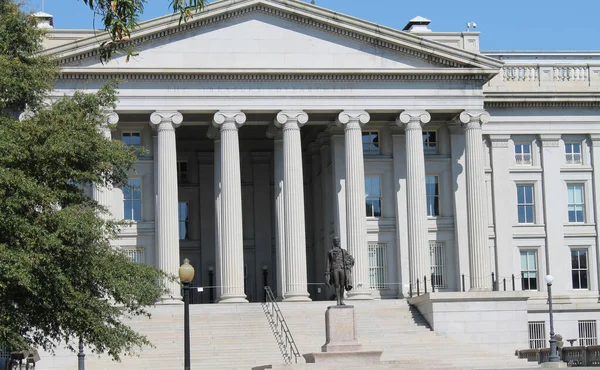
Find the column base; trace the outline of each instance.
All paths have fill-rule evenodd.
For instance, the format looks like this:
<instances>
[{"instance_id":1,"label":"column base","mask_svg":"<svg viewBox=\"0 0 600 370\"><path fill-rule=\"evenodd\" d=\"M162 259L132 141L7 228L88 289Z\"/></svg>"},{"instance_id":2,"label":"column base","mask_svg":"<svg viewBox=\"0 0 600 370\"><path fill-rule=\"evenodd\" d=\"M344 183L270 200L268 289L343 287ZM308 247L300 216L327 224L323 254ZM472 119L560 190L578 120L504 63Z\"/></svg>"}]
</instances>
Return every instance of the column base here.
<instances>
[{"instance_id":1,"label":"column base","mask_svg":"<svg viewBox=\"0 0 600 370\"><path fill-rule=\"evenodd\" d=\"M312 301L308 292L297 292L295 293L287 293L284 298L282 302L308 302Z\"/></svg>"},{"instance_id":2,"label":"column base","mask_svg":"<svg viewBox=\"0 0 600 370\"><path fill-rule=\"evenodd\" d=\"M222 295L219 300L219 304L226 304L245 303L249 303L247 299L246 300L246 295Z\"/></svg>"},{"instance_id":3,"label":"column base","mask_svg":"<svg viewBox=\"0 0 600 370\"><path fill-rule=\"evenodd\" d=\"M347 300L373 300L374 298L371 291L356 291L352 290L347 293Z\"/></svg>"}]
</instances>

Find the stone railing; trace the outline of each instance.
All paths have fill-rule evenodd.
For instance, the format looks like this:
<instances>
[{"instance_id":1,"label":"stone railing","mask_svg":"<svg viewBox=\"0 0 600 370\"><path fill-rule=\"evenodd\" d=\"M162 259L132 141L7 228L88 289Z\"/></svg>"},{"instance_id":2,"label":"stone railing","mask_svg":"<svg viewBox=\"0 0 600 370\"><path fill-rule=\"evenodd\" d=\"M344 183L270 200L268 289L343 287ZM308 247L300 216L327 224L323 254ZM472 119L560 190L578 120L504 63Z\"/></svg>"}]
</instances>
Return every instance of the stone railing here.
<instances>
[{"instance_id":1,"label":"stone railing","mask_svg":"<svg viewBox=\"0 0 600 370\"><path fill-rule=\"evenodd\" d=\"M498 92L531 92L535 91L552 92L597 92L600 85L600 64L557 64L512 63L504 65L499 74L495 77L485 86L484 91L489 93Z\"/></svg>"}]
</instances>

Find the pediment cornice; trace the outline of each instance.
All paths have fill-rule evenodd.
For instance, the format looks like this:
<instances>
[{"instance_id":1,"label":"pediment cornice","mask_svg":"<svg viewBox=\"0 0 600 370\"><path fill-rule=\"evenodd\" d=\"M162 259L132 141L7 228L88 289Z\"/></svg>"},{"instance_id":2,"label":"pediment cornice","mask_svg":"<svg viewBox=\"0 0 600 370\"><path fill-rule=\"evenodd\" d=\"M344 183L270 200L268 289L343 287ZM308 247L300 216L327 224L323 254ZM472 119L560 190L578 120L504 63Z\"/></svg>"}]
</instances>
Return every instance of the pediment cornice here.
<instances>
[{"instance_id":1,"label":"pediment cornice","mask_svg":"<svg viewBox=\"0 0 600 370\"><path fill-rule=\"evenodd\" d=\"M442 68L476 68L485 69L484 73L496 74L503 63L493 58L438 43L407 32L400 31L330 11L301 1L279 0L224 0L210 4L202 11L196 14L192 20L181 24L177 15L170 15L141 23L139 27L132 35L132 39L124 46L135 48L147 42L204 27L233 18L256 12L263 13L339 35L357 40L425 60ZM109 39L107 34L103 33L68 44L47 50L43 53L57 57L60 65L74 63L91 58L99 58L98 51L100 43Z\"/></svg>"}]
</instances>

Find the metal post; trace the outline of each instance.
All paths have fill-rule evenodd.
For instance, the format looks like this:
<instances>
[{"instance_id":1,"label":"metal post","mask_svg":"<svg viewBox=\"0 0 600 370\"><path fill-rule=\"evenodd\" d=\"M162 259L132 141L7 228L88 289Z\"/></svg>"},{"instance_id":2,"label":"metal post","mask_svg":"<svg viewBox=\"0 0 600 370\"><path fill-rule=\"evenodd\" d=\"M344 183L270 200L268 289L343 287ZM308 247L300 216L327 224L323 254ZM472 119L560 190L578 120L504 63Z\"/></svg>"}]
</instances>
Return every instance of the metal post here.
<instances>
[{"instance_id":1,"label":"metal post","mask_svg":"<svg viewBox=\"0 0 600 370\"><path fill-rule=\"evenodd\" d=\"M190 337L189 314L189 295L190 283L183 283L184 299L184 370L191 370L190 359Z\"/></svg>"},{"instance_id":2,"label":"metal post","mask_svg":"<svg viewBox=\"0 0 600 370\"><path fill-rule=\"evenodd\" d=\"M420 296L420 283L418 278L417 281L417 296Z\"/></svg>"},{"instance_id":3,"label":"metal post","mask_svg":"<svg viewBox=\"0 0 600 370\"><path fill-rule=\"evenodd\" d=\"M411 281L409 284L409 297L412 298L412 289L413 285Z\"/></svg>"},{"instance_id":4,"label":"metal post","mask_svg":"<svg viewBox=\"0 0 600 370\"><path fill-rule=\"evenodd\" d=\"M549 313L550 331L550 341L549 339L550 347L550 353L549 362L559 362L559 358L557 352L557 345L555 337L553 322L552 294L551 291L551 284L547 284L548 288Z\"/></svg>"},{"instance_id":5,"label":"metal post","mask_svg":"<svg viewBox=\"0 0 600 370\"><path fill-rule=\"evenodd\" d=\"M505 292L506 290L506 278L504 278L503 281L503 288Z\"/></svg>"},{"instance_id":6,"label":"metal post","mask_svg":"<svg viewBox=\"0 0 600 370\"><path fill-rule=\"evenodd\" d=\"M465 274L462 274L462 292L465 292Z\"/></svg>"},{"instance_id":7,"label":"metal post","mask_svg":"<svg viewBox=\"0 0 600 370\"><path fill-rule=\"evenodd\" d=\"M427 278L428 277L424 276L424 293L427 294Z\"/></svg>"},{"instance_id":8,"label":"metal post","mask_svg":"<svg viewBox=\"0 0 600 370\"><path fill-rule=\"evenodd\" d=\"M209 287L210 285L209 292L209 299L210 303L214 303L215 299L214 294L215 296L214 272L211 268L209 271L208 277L209 275Z\"/></svg>"},{"instance_id":9,"label":"metal post","mask_svg":"<svg viewBox=\"0 0 600 370\"><path fill-rule=\"evenodd\" d=\"M79 351L77 355L78 359L78 370L84 370L85 368L85 361L84 344L82 339L80 336L79 341Z\"/></svg>"},{"instance_id":10,"label":"metal post","mask_svg":"<svg viewBox=\"0 0 600 370\"><path fill-rule=\"evenodd\" d=\"M516 275L512 274L512 290L515 291L515 276Z\"/></svg>"},{"instance_id":11,"label":"metal post","mask_svg":"<svg viewBox=\"0 0 600 370\"><path fill-rule=\"evenodd\" d=\"M431 289L432 293L435 292L434 276L433 272L431 275Z\"/></svg>"},{"instance_id":12,"label":"metal post","mask_svg":"<svg viewBox=\"0 0 600 370\"><path fill-rule=\"evenodd\" d=\"M495 274L493 271L491 275L492 279L492 291L493 291L497 290L495 288Z\"/></svg>"},{"instance_id":13,"label":"metal post","mask_svg":"<svg viewBox=\"0 0 600 370\"><path fill-rule=\"evenodd\" d=\"M263 266L263 288L268 286L268 268L265 266ZM264 302L267 302L267 294L266 289L263 289L264 293Z\"/></svg>"}]
</instances>

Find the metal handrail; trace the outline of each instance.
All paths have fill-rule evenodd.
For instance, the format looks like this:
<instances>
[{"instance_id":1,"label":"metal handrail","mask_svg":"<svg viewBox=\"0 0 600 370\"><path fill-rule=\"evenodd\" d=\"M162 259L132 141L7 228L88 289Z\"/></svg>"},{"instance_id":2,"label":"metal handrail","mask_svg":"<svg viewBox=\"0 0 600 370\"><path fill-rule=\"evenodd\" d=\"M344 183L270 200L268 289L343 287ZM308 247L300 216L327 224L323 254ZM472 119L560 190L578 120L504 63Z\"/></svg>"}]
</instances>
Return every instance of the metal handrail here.
<instances>
[{"instance_id":1,"label":"metal handrail","mask_svg":"<svg viewBox=\"0 0 600 370\"><path fill-rule=\"evenodd\" d=\"M265 285L266 301L261 304L279 347L286 364L298 363L298 360L302 357L294 340L283 315L280 310L274 295L270 287Z\"/></svg>"}]
</instances>

